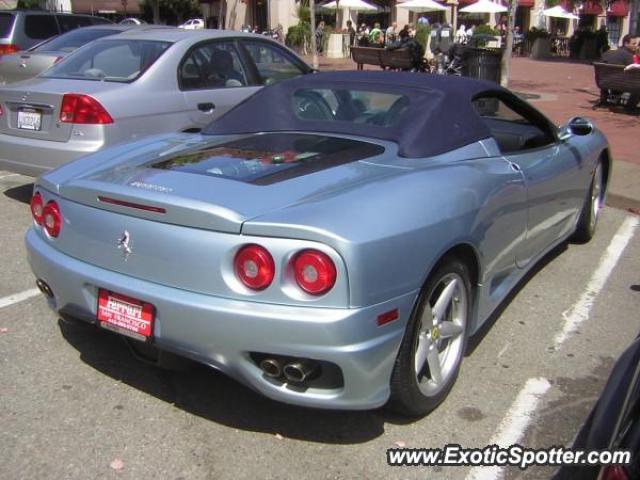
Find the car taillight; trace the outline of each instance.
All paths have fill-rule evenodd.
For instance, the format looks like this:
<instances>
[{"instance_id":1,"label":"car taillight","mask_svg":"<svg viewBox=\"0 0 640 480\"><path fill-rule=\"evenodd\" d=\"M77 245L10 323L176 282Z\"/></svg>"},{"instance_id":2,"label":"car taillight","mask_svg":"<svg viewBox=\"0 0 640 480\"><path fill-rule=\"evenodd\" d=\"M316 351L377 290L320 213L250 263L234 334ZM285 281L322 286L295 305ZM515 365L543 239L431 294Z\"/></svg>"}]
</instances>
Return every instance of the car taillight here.
<instances>
[{"instance_id":1,"label":"car taillight","mask_svg":"<svg viewBox=\"0 0 640 480\"><path fill-rule=\"evenodd\" d=\"M85 124L109 124L113 123L113 119L102 105L95 98L82 94L64 94L61 106L60 115L60 122L64 123Z\"/></svg>"},{"instance_id":2,"label":"car taillight","mask_svg":"<svg viewBox=\"0 0 640 480\"><path fill-rule=\"evenodd\" d=\"M43 225L48 234L52 237L57 237L60 232L62 224L62 216L59 209L58 204L54 201L49 201L45 206L43 210Z\"/></svg>"},{"instance_id":3,"label":"car taillight","mask_svg":"<svg viewBox=\"0 0 640 480\"><path fill-rule=\"evenodd\" d=\"M622 466L616 465L609 465L604 468L604 472L600 478L603 480L629 480L629 477Z\"/></svg>"},{"instance_id":4,"label":"car taillight","mask_svg":"<svg viewBox=\"0 0 640 480\"><path fill-rule=\"evenodd\" d=\"M12 44L8 44L3 45L0 45L0 55L7 54L12 54L17 52L20 51L20 47L18 45Z\"/></svg>"},{"instance_id":5,"label":"car taillight","mask_svg":"<svg viewBox=\"0 0 640 480\"><path fill-rule=\"evenodd\" d=\"M42 196L39 192L35 192L31 199L30 206L31 211L33 219L38 225L42 225L43 221L43 212L44 208Z\"/></svg>"},{"instance_id":6,"label":"car taillight","mask_svg":"<svg viewBox=\"0 0 640 480\"><path fill-rule=\"evenodd\" d=\"M311 295L320 295L326 293L334 286L337 277L335 265L328 255L316 250L304 250L297 254L293 261L293 265L296 281L300 288Z\"/></svg>"},{"instance_id":7,"label":"car taillight","mask_svg":"<svg viewBox=\"0 0 640 480\"><path fill-rule=\"evenodd\" d=\"M245 286L253 290L263 290L269 286L273 280L275 273L275 265L272 257L266 249L258 245L251 244L243 247L237 252L234 261L234 267L236 275Z\"/></svg>"}]
</instances>

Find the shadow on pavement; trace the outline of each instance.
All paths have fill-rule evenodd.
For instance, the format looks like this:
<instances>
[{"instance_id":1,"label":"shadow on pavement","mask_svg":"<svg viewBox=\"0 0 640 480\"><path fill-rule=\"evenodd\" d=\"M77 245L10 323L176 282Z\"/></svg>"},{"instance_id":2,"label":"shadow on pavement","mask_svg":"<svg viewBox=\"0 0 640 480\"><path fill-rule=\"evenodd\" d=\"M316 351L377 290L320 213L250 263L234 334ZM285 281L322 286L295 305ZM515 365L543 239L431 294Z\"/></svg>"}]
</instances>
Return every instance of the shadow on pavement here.
<instances>
[{"instance_id":1,"label":"shadow on pavement","mask_svg":"<svg viewBox=\"0 0 640 480\"><path fill-rule=\"evenodd\" d=\"M33 193L33 182L28 184L22 185L8 189L3 192L5 196L11 199L27 204L29 204Z\"/></svg>"},{"instance_id":2,"label":"shadow on pavement","mask_svg":"<svg viewBox=\"0 0 640 480\"><path fill-rule=\"evenodd\" d=\"M122 338L114 334L100 330L89 324L70 323L61 319L57 322L63 336L80 354L81 360L103 374L173 405L186 412L232 428L280 435L284 437L322 443L341 444L355 444L369 441L383 434L385 422L402 423L410 420L393 417L381 410L363 411L337 411L303 408L276 402L256 393L223 374L205 366L196 364L186 372L172 372L149 365L134 358Z\"/></svg>"},{"instance_id":3,"label":"shadow on pavement","mask_svg":"<svg viewBox=\"0 0 640 480\"><path fill-rule=\"evenodd\" d=\"M469 338L465 353L465 357L471 355L489 332L498 319L513 300L533 277L537 275L543 268L554 260L568 248L568 242L563 242L548 253L533 266L515 286L475 334Z\"/></svg>"}]
</instances>

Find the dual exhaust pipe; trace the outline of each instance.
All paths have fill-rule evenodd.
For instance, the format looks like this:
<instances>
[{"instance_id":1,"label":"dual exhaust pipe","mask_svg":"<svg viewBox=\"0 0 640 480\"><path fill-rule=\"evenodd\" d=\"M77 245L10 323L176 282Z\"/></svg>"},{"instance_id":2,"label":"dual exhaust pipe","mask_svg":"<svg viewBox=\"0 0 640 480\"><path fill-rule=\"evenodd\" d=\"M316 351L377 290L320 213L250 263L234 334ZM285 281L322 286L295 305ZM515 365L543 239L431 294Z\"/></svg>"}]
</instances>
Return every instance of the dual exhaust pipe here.
<instances>
[{"instance_id":1,"label":"dual exhaust pipe","mask_svg":"<svg viewBox=\"0 0 640 480\"><path fill-rule=\"evenodd\" d=\"M40 279L39 278L36 282L36 286L40 291L42 293L48 298L53 298L54 296L53 292L47 283Z\"/></svg>"},{"instance_id":2,"label":"dual exhaust pipe","mask_svg":"<svg viewBox=\"0 0 640 480\"><path fill-rule=\"evenodd\" d=\"M279 378L284 376L289 383L303 383L314 375L318 369L318 364L312 360L304 359L300 359L285 363L275 358L266 358L261 361L259 366L265 375L271 378Z\"/></svg>"}]
</instances>

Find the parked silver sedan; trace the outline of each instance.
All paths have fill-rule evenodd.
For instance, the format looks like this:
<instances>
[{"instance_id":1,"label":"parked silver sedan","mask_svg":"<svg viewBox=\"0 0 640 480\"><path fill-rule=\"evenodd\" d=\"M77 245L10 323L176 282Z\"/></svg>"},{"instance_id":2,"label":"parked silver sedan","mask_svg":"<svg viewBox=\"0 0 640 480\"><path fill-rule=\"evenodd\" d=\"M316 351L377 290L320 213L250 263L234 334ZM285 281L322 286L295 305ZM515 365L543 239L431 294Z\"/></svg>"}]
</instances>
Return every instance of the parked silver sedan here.
<instances>
[{"instance_id":1,"label":"parked silver sedan","mask_svg":"<svg viewBox=\"0 0 640 480\"><path fill-rule=\"evenodd\" d=\"M135 27L131 25L112 25L106 24L98 26L79 28L52 38L33 47L28 50L9 55L3 55L0 64L0 86L32 78L60 61L70 53L94 40L108 36L118 34Z\"/></svg>"},{"instance_id":2,"label":"parked silver sedan","mask_svg":"<svg viewBox=\"0 0 640 480\"><path fill-rule=\"evenodd\" d=\"M77 50L36 78L0 88L0 169L35 177L52 168L107 146L130 141L149 135L170 132L196 132L265 85L310 72L311 68L292 52L276 42L262 36L231 31L210 30L192 31L177 29L147 31L130 31L98 40Z\"/></svg>"}]
</instances>

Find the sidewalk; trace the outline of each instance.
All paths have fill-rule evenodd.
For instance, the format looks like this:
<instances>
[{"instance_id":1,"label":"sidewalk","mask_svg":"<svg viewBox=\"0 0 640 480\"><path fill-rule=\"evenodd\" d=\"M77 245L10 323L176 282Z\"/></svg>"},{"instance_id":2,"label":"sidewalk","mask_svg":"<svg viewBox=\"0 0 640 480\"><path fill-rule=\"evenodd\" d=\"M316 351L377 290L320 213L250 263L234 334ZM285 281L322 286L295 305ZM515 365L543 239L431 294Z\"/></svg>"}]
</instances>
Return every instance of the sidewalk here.
<instances>
[{"instance_id":1,"label":"sidewalk","mask_svg":"<svg viewBox=\"0 0 640 480\"><path fill-rule=\"evenodd\" d=\"M558 125L565 123L571 116L583 116L592 120L598 128L604 132L609 141L614 162L613 173L609 189L608 204L620 208L640 210L640 115L624 113L621 109L613 111L606 108L592 109L599 96L599 91L595 85L593 67L587 64L554 59L542 61L519 57L515 57L512 62L509 88L516 92L526 94L526 98ZM349 59L328 59L320 57L320 70L348 70L355 69L355 64Z\"/></svg>"}]
</instances>

